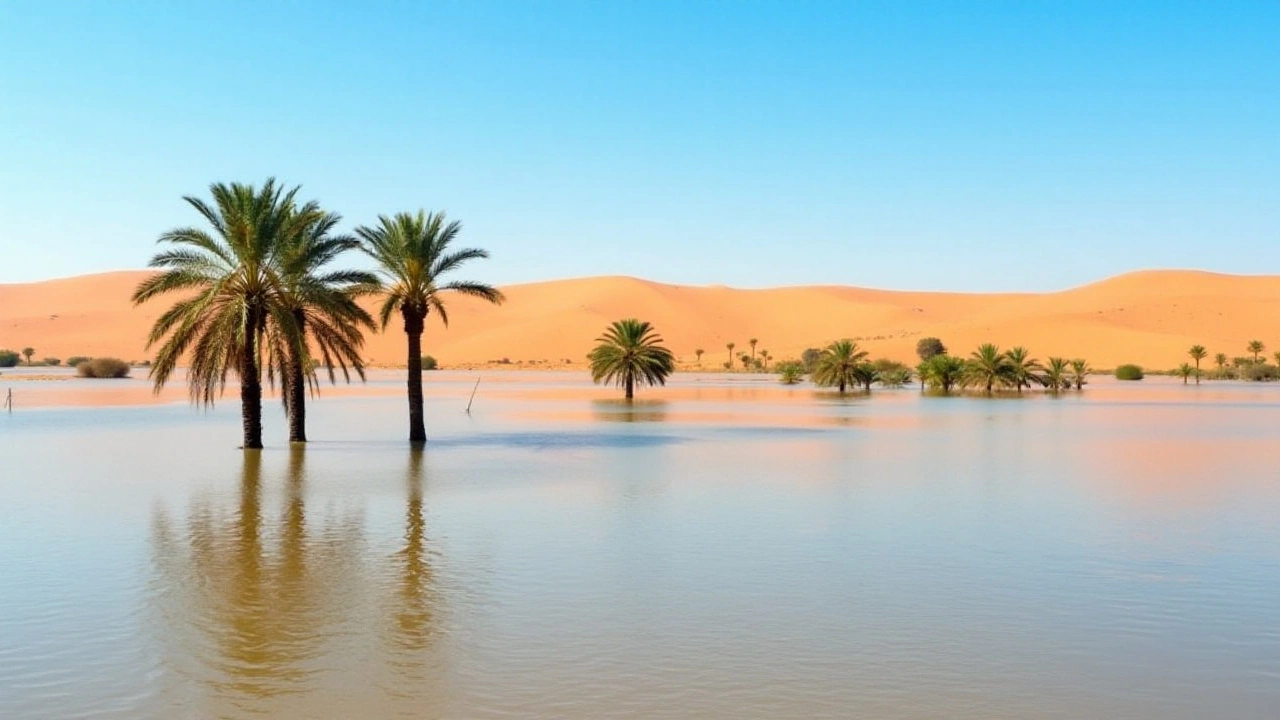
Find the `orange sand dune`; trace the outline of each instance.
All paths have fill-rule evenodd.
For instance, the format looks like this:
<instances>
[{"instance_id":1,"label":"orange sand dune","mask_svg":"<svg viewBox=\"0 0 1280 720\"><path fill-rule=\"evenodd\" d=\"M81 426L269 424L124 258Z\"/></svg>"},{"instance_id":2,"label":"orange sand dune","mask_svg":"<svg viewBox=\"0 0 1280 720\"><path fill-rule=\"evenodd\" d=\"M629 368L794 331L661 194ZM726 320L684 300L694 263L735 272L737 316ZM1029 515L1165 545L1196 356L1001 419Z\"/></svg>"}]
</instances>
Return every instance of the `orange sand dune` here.
<instances>
[{"instance_id":1,"label":"orange sand dune","mask_svg":"<svg viewBox=\"0 0 1280 720\"><path fill-rule=\"evenodd\" d=\"M514 363L581 364L594 339L611 320L632 316L652 321L684 364L693 364L695 347L705 349L703 367L718 368L728 356L724 345L731 340L743 351L752 337L775 358L795 357L804 349L841 337L854 337L874 355L910 361L918 338L937 335L954 352L966 353L981 342L1027 345L1036 356L1085 356L1098 368L1132 361L1154 369L1168 369L1186 360L1185 350L1195 342L1231 356L1244 355L1247 341L1258 338L1280 351L1280 276L1233 276L1191 271L1142 271L1064 291L1039 294L972 294L888 291L824 286L749 290L668 285L625 277L598 277L506 286L507 304L495 308L461 297L450 302L450 329L431 319L423 347L446 365L470 365L508 358ZM130 360L146 359L145 337L164 302L133 309L128 298L145 271L110 273L26 284L0 285L0 348L35 347L38 356L111 355ZM374 365L404 364L404 337L395 321L387 333L369 336L366 355Z\"/></svg>"}]
</instances>

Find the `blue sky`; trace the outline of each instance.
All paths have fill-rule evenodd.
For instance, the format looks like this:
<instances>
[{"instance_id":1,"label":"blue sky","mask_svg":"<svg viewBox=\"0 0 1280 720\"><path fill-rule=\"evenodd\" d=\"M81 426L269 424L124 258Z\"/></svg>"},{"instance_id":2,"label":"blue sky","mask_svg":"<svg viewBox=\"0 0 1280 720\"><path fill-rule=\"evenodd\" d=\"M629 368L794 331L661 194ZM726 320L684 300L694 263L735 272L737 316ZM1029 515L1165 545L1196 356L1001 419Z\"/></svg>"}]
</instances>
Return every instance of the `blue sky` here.
<instances>
[{"instance_id":1,"label":"blue sky","mask_svg":"<svg viewBox=\"0 0 1280 720\"><path fill-rule=\"evenodd\" d=\"M0 283L144 266L161 231L196 219L179 197L204 192L211 181L259 182L270 174L296 185L355 225L403 209L443 209L464 222L467 243L488 248L494 257L471 274L498 283L621 273L669 282L753 286L828 283L911 289L1040 290L1063 288L1142 267L1192 267L1243 273L1280 272L1280 2L639 2L56 2L0 1Z\"/></svg>"}]
</instances>

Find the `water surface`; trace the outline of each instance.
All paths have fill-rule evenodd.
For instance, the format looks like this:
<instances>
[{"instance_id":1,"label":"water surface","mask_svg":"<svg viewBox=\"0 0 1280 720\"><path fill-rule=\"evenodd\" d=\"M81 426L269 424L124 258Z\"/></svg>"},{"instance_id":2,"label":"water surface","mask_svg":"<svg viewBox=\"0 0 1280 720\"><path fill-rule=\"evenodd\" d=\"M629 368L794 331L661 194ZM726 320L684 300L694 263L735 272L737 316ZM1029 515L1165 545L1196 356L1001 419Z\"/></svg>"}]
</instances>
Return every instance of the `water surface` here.
<instances>
[{"instance_id":1,"label":"water surface","mask_svg":"<svg viewBox=\"0 0 1280 720\"><path fill-rule=\"evenodd\" d=\"M421 454L408 450L399 376L381 372L363 389L326 393L309 411L311 444L290 450L277 404L267 403L267 450L238 452L238 414L233 402L206 413L176 402L117 406L151 397L143 379L114 386L13 382L19 410L0 422L0 718L316 718L375 717L737 718L1276 718L1280 692L1280 386L1097 381L1081 396L986 399L922 397L910 389L842 400L769 381L686 376L629 408L570 373L486 374L471 415L463 413L474 375L433 374L428 384L429 445Z\"/></svg>"}]
</instances>

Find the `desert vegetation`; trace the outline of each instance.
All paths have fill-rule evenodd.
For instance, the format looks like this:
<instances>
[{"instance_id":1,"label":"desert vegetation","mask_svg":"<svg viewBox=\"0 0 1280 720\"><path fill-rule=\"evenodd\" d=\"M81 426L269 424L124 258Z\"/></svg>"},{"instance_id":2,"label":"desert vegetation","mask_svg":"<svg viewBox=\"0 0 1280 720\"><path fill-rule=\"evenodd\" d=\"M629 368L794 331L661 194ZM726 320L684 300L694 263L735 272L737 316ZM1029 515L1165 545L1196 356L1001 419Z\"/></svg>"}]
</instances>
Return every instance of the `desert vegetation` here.
<instances>
[{"instance_id":1,"label":"desert vegetation","mask_svg":"<svg viewBox=\"0 0 1280 720\"><path fill-rule=\"evenodd\" d=\"M1114 374L1116 379L1124 381L1138 381L1144 378L1144 369L1135 364L1123 364L1116 368Z\"/></svg>"},{"instance_id":2,"label":"desert vegetation","mask_svg":"<svg viewBox=\"0 0 1280 720\"><path fill-rule=\"evenodd\" d=\"M663 344L662 338L649 323L630 318L613 322L597 340L597 345L588 355L593 383L612 383L624 389L624 398L629 401L633 399L636 386L664 385L667 378L674 370L675 362L674 355Z\"/></svg>"},{"instance_id":3,"label":"desert vegetation","mask_svg":"<svg viewBox=\"0 0 1280 720\"><path fill-rule=\"evenodd\" d=\"M77 375L83 378L104 379L116 379L128 377L130 372L130 364L120 359L108 357L100 357L76 364Z\"/></svg>"}]
</instances>

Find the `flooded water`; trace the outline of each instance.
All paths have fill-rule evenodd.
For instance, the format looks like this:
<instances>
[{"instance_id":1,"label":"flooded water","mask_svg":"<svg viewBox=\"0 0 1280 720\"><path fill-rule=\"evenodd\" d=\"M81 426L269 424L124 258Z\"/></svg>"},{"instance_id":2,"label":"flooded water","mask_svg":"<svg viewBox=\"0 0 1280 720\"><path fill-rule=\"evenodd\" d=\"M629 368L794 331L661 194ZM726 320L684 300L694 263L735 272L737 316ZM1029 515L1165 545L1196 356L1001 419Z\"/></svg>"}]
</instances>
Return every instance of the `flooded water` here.
<instances>
[{"instance_id":1,"label":"flooded water","mask_svg":"<svg viewBox=\"0 0 1280 720\"><path fill-rule=\"evenodd\" d=\"M14 387L17 411L0 419L0 715L4 718L1103 718L1275 718L1280 715L1280 386L1097 381L1081 396L994 399L924 397L909 389L844 400L763 380L684 376L629 409L575 374L486 374L470 415L463 412L475 375L429 375L428 449L410 452L399 377L384 372L359 391L329 391L309 409L311 444L290 450L278 404L267 403L267 450L239 452L238 407L230 401L207 413L182 404L182 389L152 400L144 381L0 380L0 389Z\"/></svg>"}]
</instances>

